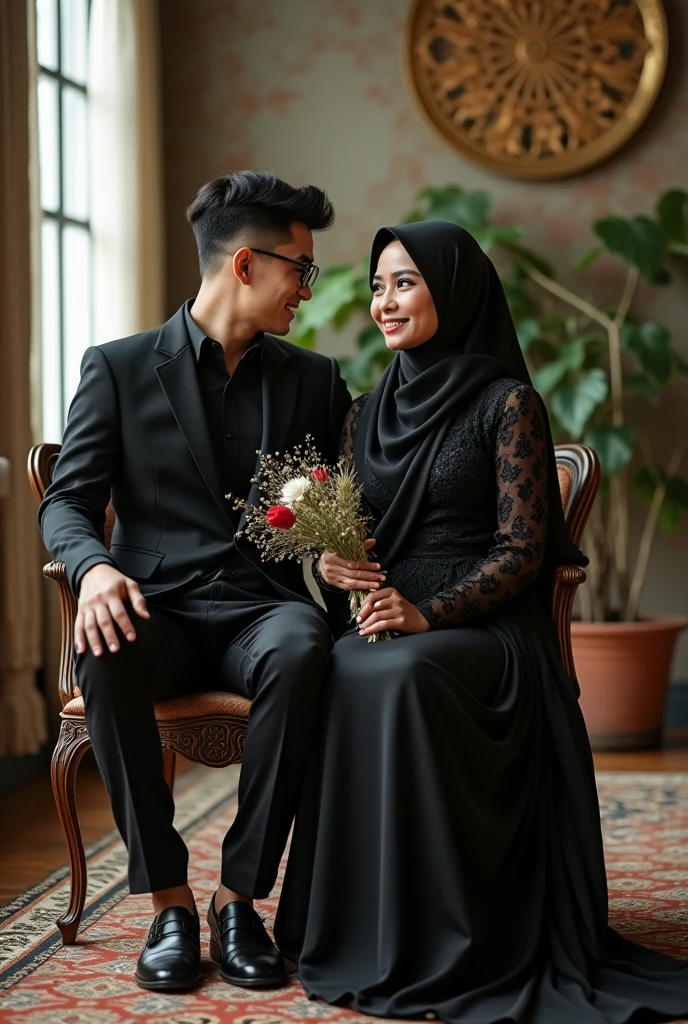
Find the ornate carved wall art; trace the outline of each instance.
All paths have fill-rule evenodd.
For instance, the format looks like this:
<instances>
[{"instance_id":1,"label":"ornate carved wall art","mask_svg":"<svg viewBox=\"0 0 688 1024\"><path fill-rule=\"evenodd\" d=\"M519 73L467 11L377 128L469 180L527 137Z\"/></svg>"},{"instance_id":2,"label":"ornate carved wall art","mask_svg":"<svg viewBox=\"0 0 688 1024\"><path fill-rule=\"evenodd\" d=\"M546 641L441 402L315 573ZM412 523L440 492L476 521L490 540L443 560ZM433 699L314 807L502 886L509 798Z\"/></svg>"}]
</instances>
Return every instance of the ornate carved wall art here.
<instances>
[{"instance_id":1,"label":"ornate carved wall art","mask_svg":"<svg viewBox=\"0 0 688 1024\"><path fill-rule=\"evenodd\" d=\"M652 108L663 79L667 55L667 28L661 0L415 0L408 23L407 52L412 88L431 123L466 157L497 173L528 179L551 179L575 174L611 156L635 133Z\"/></svg>"}]
</instances>

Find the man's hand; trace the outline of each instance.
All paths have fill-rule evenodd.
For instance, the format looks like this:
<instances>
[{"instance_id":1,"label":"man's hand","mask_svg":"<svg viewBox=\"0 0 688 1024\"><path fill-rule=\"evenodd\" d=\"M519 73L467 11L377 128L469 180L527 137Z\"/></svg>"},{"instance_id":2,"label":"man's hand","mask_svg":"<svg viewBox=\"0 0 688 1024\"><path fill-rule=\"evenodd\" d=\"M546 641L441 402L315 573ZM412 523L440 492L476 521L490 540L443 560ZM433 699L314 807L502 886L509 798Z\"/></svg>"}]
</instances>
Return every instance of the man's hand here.
<instances>
[{"instance_id":1,"label":"man's hand","mask_svg":"<svg viewBox=\"0 0 688 1024\"><path fill-rule=\"evenodd\" d=\"M321 556L317 564L318 572L325 582L332 586L345 590L378 590L386 578L386 574L380 571L380 564L372 562L348 562L330 551L325 551ZM365 541L366 550L370 550L375 544L374 538Z\"/></svg>"},{"instance_id":2,"label":"man's hand","mask_svg":"<svg viewBox=\"0 0 688 1024\"><path fill-rule=\"evenodd\" d=\"M409 602L395 588L385 588L376 593L368 594L357 618L360 628L360 635L365 636L384 631L396 631L409 634L426 632L430 630L430 625L418 608Z\"/></svg>"},{"instance_id":3,"label":"man's hand","mask_svg":"<svg viewBox=\"0 0 688 1024\"><path fill-rule=\"evenodd\" d=\"M84 653L88 642L95 656L101 656L103 652L103 640L112 653L119 650L120 645L115 627L116 623L128 641L136 640L136 632L124 605L125 600L130 602L133 609L142 618L150 618L144 598L136 582L124 575L108 563L101 563L94 566L85 573L81 581L75 627L75 646L78 653Z\"/></svg>"}]
</instances>

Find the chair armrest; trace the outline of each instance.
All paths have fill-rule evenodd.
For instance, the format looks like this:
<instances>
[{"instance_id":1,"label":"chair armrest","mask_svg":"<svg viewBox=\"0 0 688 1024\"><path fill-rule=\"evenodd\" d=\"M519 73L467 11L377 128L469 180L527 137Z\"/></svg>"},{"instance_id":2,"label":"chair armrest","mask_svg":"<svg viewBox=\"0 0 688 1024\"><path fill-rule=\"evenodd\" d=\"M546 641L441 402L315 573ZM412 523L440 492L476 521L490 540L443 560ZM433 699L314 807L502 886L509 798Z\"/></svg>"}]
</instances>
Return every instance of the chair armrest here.
<instances>
[{"instance_id":1,"label":"chair armrest","mask_svg":"<svg viewBox=\"0 0 688 1024\"><path fill-rule=\"evenodd\" d=\"M560 647L561 654L564 665L578 697L580 693L580 689L577 679L572 650L570 629L573 604L578 586L585 581L587 577L585 572L581 567L571 564L561 564L554 571L552 598L552 612Z\"/></svg>"},{"instance_id":2,"label":"chair armrest","mask_svg":"<svg viewBox=\"0 0 688 1024\"><path fill-rule=\"evenodd\" d=\"M43 575L47 578L54 580L58 588L61 619L61 649L58 690L62 708L79 693L74 672L74 629L77 610L77 603L67 580L64 563L52 561L43 567Z\"/></svg>"}]
</instances>

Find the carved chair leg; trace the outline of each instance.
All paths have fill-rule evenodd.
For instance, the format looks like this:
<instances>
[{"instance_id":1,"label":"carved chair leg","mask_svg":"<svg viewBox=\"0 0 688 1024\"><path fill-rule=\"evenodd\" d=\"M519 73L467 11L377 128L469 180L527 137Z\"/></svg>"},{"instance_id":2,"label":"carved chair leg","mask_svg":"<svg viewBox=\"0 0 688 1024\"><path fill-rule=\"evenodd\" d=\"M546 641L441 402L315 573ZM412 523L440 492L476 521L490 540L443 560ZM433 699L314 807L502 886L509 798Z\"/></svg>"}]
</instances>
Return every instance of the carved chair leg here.
<instances>
[{"instance_id":1,"label":"carved chair leg","mask_svg":"<svg viewBox=\"0 0 688 1024\"><path fill-rule=\"evenodd\" d=\"M83 721L63 719L58 740L52 758L51 773L54 797L68 847L70 866L70 898L67 911L57 920L56 924L62 934L64 945L76 944L76 937L85 902L87 877L85 857L76 804L76 776L81 759L91 744Z\"/></svg>"},{"instance_id":2,"label":"carved chair leg","mask_svg":"<svg viewBox=\"0 0 688 1024\"><path fill-rule=\"evenodd\" d=\"M174 792L174 786L176 763L176 753L169 749L163 747L164 776L170 790L170 791Z\"/></svg>"}]
</instances>

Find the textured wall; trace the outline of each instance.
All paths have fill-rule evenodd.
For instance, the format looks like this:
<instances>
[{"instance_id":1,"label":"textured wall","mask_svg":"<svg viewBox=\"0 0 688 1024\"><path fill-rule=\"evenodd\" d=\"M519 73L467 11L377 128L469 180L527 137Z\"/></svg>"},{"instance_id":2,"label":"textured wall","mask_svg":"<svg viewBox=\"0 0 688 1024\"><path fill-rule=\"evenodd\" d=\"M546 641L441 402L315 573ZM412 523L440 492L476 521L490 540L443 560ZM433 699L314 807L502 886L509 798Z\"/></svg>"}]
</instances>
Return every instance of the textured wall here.
<instances>
[{"instance_id":1,"label":"textured wall","mask_svg":"<svg viewBox=\"0 0 688 1024\"><path fill-rule=\"evenodd\" d=\"M366 250L376 227L403 219L419 186L454 184L491 191L498 216L527 226L527 243L556 262L563 280L572 279L567 268L592 242L588 224L606 212L648 212L661 189L686 185L688 161L688 6L678 0L666 0L672 49L667 79L659 102L636 138L614 159L581 176L559 182L530 184L493 176L463 160L424 122L404 83L402 40L409 0L243 0L160 0L163 64L168 262L168 305L170 312L197 288L197 272L193 240L183 218L183 209L201 183L232 168L270 169L294 184L312 182L326 189L336 206L337 225L316 241L316 257L322 266L348 260ZM643 609L688 611L688 528L657 544ZM673 329L687 358L688 338L685 328L688 272L670 291L642 288L635 310L641 315L657 317ZM661 447L688 425L685 390L675 385L662 409L643 416L648 430ZM619 283L617 266L603 259L583 281L595 281L596 294L611 301ZM688 679L688 641L684 639L676 675ZM327 347L336 352L347 348L347 338L326 339Z\"/></svg>"}]
</instances>

